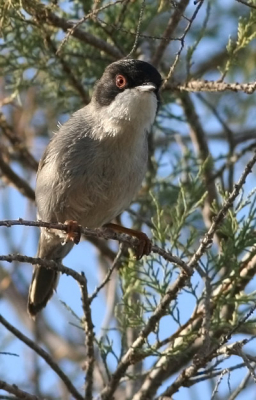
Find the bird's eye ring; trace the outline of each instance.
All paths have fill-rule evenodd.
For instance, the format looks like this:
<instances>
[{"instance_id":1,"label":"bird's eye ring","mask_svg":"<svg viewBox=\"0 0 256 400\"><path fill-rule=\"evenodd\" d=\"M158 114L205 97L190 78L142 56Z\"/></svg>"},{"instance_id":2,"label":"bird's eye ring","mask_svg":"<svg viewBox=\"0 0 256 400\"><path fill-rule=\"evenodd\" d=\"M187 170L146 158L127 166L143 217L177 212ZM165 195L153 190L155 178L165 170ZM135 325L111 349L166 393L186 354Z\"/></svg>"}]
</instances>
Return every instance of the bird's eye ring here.
<instances>
[{"instance_id":1,"label":"bird's eye ring","mask_svg":"<svg viewBox=\"0 0 256 400\"><path fill-rule=\"evenodd\" d=\"M116 85L119 89L123 89L126 86L127 82L126 78L122 75L117 75L116 78Z\"/></svg>"}]
</instances>

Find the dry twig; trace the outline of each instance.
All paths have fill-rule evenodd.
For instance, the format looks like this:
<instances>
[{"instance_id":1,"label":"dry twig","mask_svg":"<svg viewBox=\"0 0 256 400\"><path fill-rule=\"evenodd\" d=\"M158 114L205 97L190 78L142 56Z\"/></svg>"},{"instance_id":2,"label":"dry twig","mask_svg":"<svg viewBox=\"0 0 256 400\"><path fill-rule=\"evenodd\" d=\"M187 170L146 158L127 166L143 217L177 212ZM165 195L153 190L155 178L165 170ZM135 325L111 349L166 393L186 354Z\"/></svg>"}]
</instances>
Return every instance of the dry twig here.
<instances>
[{"instance_id":1,"label":"dry twig","mask_svg":"<svg viewBox=\"0 0 256 400\"><path fill-rule=\"evenodd\" d=\"M20 340L23 342L41 357L45 360L45 361L51 368L60 378L66 386L69 391L74 397L77 400L84 400L83 396L79 393L73 385L71 381L68 377L53 360L51 356L43 349L33 341L23 334L17 329L12 325L0 314L0 323ZM33 397L33 400L35 400L38 398Z\"/></svg>"},{"instance_id":2,"label":"dry twig","mask_svg":"<svg viewBox=\"0 0 256 400\"><path fill-rule=\"evenodd\" d=\"M84 279L84 284L80 284L80 286L82 297L82 303L84 314L84 323L85 337L85 341L87 352L87 359L85 365L86 374L85 395L85 400L92 400L93 384L93 374L95 361L94 348L94 326L92 320L90 302L88 294L87 284L87 280L83 272L81 275Z\"/></svg>"},{"instance_id":3,"label":"dry twig","mask_svg":"<svg viewBox=\"0 0 256 400\"><path fill-rule=\"evenodd\" d=\"M26 400L40 400L39 397L29 394L29 393L22 390L16 385L15 384L11 385L7 383L4 381L0 380L0 389L1 389L16 396L12 399L17 399L15 398ZM3 398L7 399L7 397L2 396L0 398L4 399Z\"/></svg>"}]
</instances>

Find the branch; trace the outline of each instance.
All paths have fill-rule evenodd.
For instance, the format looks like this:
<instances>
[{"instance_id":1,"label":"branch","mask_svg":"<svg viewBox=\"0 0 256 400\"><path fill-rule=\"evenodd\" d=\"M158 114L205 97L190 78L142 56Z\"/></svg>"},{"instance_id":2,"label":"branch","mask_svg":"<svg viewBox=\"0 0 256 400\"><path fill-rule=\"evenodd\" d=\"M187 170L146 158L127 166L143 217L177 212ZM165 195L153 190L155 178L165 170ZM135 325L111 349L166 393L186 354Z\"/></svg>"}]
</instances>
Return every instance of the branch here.
<instances>
[{"instance_id":1,"label":"branch","mask_svg":"<svg viewBox=\"0 0 256 400\"><path fill-rule=\"evenodd\" d=\"M219 226L223 221L228 210L232 205L239 193L248 175L251 171L253 166L256 162L256 152L253 157L246 166L237 184L235 184L232 192L224 203L221 209L217 215L208 231L205 235L198 249L187 264L190 274L187 275L182 272L173 284L168 287L165 295L149 319L137 338L127 352L123 357L106 388L101 393L104 400L109 400L115 391L120 380L122 378L130 364L136 362L136 350L142 347L148 335L154 330L156 325L164 314L167 307L171 301L175 299L182 288L186 285L188 277L192 276L195 268L198 262L207 249L211 247L213 236ZM194 363L185 379L191 378L197 369ZM142 393L141 399L146 399L146 391ZM162 370L161 374L162 376L160 380L164 379L164 374ZM164 367L166 371L166 362ZM234 333L232 329L231 334ZM226 334L225 339L228 338Z\"/></svg>"},{"instance_id":2,"label":"branch","mask_svg":"<svg viewBox=\"0 0 256 400\"><path fill-rule=\"evenodd\" d=\"M179 38L181 43L180 47L177 53L173 63L171 66L162 86L162 90L164 90L170 79L171 79L177 64L178 64L181 54L185 44L185 40L186 36L190 29L202 5L204 0L202 0L198 2L193 2L198 5L197 6L192 16L188 21L188 23L184 31L182 36Z\"/></svg>"},{"instance_id":3,"label":"branch","mask_svg":"<svg viewBox=\"0 0 256 400\"><path fill-rule=\"evenodd\" d=\"M85 399L86 400L91 400L93 391L93 374L95 361L94 348L94 326L92 322L91 308L90 305L91 303L88 294L87 284L87 280L83 272L82 275L85 281L85 284L80 284L80 287L82 295L82 303L84 314L84 321L85 339L85 343L87 351L86 371Z\"/></svg>"},{"instance_id":4,"label":"branch","mask_svg":"<svg viewBox=\"0 0 256 400\"><path fill-rule=\"evenodd\" d=\"M89 103L90 99L88 94L85 90L81 82L75 77L74 73L67 62L65 61L64 57L61 56L59 52L57 52L57 49L54 43L51 39L50 36L43 31L43 33L45 37L46 42L50 50L59 61L62 67L64 72L68 78L68 79L70 83L80 96L82 100L82 101L85 105ZM41 28L39 23L38 25L40 29Z\"/></svg>"},{"instance_id":5,"label":"branch","mask_svg":"<svg viewBox=\"0 0 256 400\"><path fill-rule=\"evenodd\" d=\"M184 83L174 82L169 82L164 86L164 90L179 91L202 92L200 91L209 92L225 92L223 91L243 92L247 94L253 94L256 89L256 82L242 83L228 83L216 81L200 80L193 80Z\"/></svg>"},{"instance_id":6,"label":"branch","mask_svg":"<svg viewBox=\"0 0 256 400\"><path fill-rule=\"evenodd\" d=\"M193 377L198 370L203 367L215 357L216 355L230 352L232 354L234 347L237 352L237 343L233 343L231 346L227 346L221 349L220 347L224 345L231 338L233 333L249 318L256 308L256 302L244 317L226 334L222 336L218 342L213 348L206 356L202 357L195 357L191 365L181 372L177 378L162 394L162 396L171 396L178 391L180 387L184 386L189 379ZM245 361L245 357L243 357L243 361ZM251 373L253 368L250 368Z\"/></svg>"},{"instance_id":7,"label":"branch","mask_svg":"<svg viewBox=\"0 0 256 400\"><path fill-rule=\"evenodd\" d=\"M207 136L201 124L193 103L188 93L181 93L180 96L181 103L187 120L187 122L190 127L190 134L192 142L197 151L202 164L206 164L203 170L203 176L207 192L207 199L204 205L203 210L203 215L206 227L209 227L211 223L213 215L211 207L213 202L218 200L218 197L215 185L215 183L212 178L212 157L210 152L208 146L206 138Z\"/></svg>"},{"instance_id":8,"label":"branch","mask_svg":"<svg viewBox=\"0 0 256 400\"><path fill-rule=\"evenodd\" d=\"M172 375L178 372L190 360L197 354L202 354L203 341L198 337L203 321L203 304L198 309L198 305L191 318L170 337L158 343L153 347L157 349L165 344L169 344L165 351L161 355L161 357L148 374L142 386L133 400L146 400L152 397L164 380L168 379ZM221 281L212 294L209 311L212 316L218 305L220 296L224 298L236 297L245 287L249 280L255 276L256 266L255 256L251 261L246 260L242 262L242 267L239 272L239 280L235 279L235 271L226 279ZM175 352L175 346L174 341L178 338L188 338L189 335L190 339L186 343L187 352L180 352L179 357ZM211 336L216 343L219 343L221 335L226 332L226 324L222 330L217 326L217 331L211 330ZM241 333L240 327L243 325L244 320L240 324L235 326L235 331ZM191 379L183 383L183 386L190 386ZM225 321L230 320L231 316L227 315ZM181 343L177 343L178 348ZM174 356L170 356L170 353L174 354ZM244 318L247 319L248 315Z\"/></svg>"},{"instance_id":9,"label":"branch","mask_svg":"<svg viewBox=\"0 0 256 400\"><path fill-rule=\"evenodd\" d=\"M18 388L18 386L14 384L12 385L9 384L4 381L0 380L0 389L4 390L16 396L17 398L27 400L40 400L39 397L32 395Z\"/></svg>"},{"instance_id":10,"label":"branch","mask_svg":"<svg viewBox=\"0 0 256 400\"><path fill-rule=\"evenodd\" d=\"M35 171L37 171L38 167L38 163L34 158L30 152L29 152L24 143L18 136L14 134L10 126L9 126L3 113L0 110L0 127L3 133L8 139L12 144L15 150L16 150L20 157L22 161L22 163Z\"/></svg>"},{"instance_id":11,"label":"branch","mask_svg":"<svg viewBox=\"0 0 256 400\"><path fill-rule=\"evenodd\" d=\"M171 40L167 41L165 37L171 37L180 21L185 10L189 3L189 0L182 0L177 4L172 16L171 16L169 20L166 28L163 34L163 37L152 58L152 64L157 68L159 65L163 56L164 52L169 44Z\"/></svg>"},{"instance_id":12,"label":"branch","mask_svg":"<svg viewBox=\"0 0 256 400\"><path fill-rule=\"evenodd\" d=\"M138 246L138 239L137 239L125 234L121 234L117 233L110 229L102 227L103 228L90 229L79 226L76 228L74 228L74 232L81 233L86 236L90 236L96 238L100 237L107 240L112 239L127 244L131 247ZM52 223L40 221L30 221L24 220L20 218L19 220L0 220L0 226L10 227L14 225L29 226L49 228L53 229L62 230L66 232L68 231L68 225L60 223ZM153 253L158 254L166 260L179 266L183 269L188 273L186 263L179 258L173 255L169 252L162 249L155 245L153 245L151 249ZM29 260L25 262L30 262Z\"/></svg>"},{"instance_id":13,"label":"branch","mask_svg":"<svg viewBox=\"0 0 256 400\"><path fill-rule=\"evenodd\" d=\"M120 380L124 375L130 364L136 363L136 350L142 347L147 337L155 328L160 319L165 315L166 309L170 302L176 298L180 290L187 284L188 276L182 272L173 284L168 287L166 293L157 307L139 334L138 338L134 342L130 347L118 365L115 372L112 374L112 378L108 384L103 390L101 394L103 400L111 399L118 385Z\"/></svg>"},{"instance_id":14,"label":"branch","mask_svg":"<svg viewBox=\"0 0 256 400\"><path fill-rule=\"evenodd\" d=\"M212 244L213 237L220 224L222 223L228 211L232 206L236 198L239 194L241 189L245 182L248 175L252 172L252 168L256 162L256 152L254 152L254 156L247 164L237 184L235 184L233 190L230 194L215 218L213 219L213 223L208 231L205 235L199 247L187 265L191 268L194 268L199 260L206 251Z\"/></svg>"},{"instance_id":15,"label":"branch","mask_svg":"<svg viewBox=\"0 0 256 400\"><path fill-rule=\"evenodd\" d=\"M0 154L0 169L5 177L21 192L24 196L33 201L35 201L35 195L34 191L25 180L18 176L12 169L4 160Z\"/></svg>"},{"instance_id":16,"label":"branch","mask_svg":"<svg viewBox=\"0 0 256 400\"><path fill-rule=\"evenodd\" d=\"M238 396L246 387L251 377L251 375L249 371L248 373L245 377L240 383L238 387L232 392L227 400L235 400Z\"/></svg>"},{"instance_id":17,"label":"branch","mask_svg":"<svg viewBox=\"0 0 256 400\"><path fill-rule=\"evenodd\" d=\"M89 303L91 304L94 299L98 294L103 287L108 283L113 272L117 267L119 263L120 259L122 255L122 246L121 244L118 252L116 256L103 281L102 282L95 290L89 298Z\"/></svg>"},{"instance_id":18,"label":"branch","mask_svg":"<svg viewBox=\"0 0 256 400\"><path fill-rule=\"evenodd\" d=\"M60 28L65 32L67 32L74 27L74 23L70 22L65 19L58 16L52 12L50 8L36 1L32 0L24 0L22 4L26 12L33 17L35 17L42 23L46 23L55 27ZM120 50L110 44L99 38L83 30L79 29L74 29L73 36L81 41L90 45L108 54L115 59L119 59L123 57L123 55Z\"/></svg>"},{"instance_id":19,"label":"branch","mask_svg":"<svg viewBox=\"0 0 256 400\"><path fill-rule=\"evenodd\" d=\"M128 55L126 56L127 58L131 56L133 54L137 47L138 41L140 36L140 32L143 16L145 9L145 0L142 0L142 5L141 5L139 17L137 25L136 33L134 43L132 48Z\"/></svg>"},{"instance_id":20,"label":"branch","mask_svg":"<svg viewBox=\"0 0 256 400\"><path fill-rule=\"evenodd\" d=\"M11 254L7 256L5 255L0 255L0 261L4 261L11 262L16 261L29 263L33 265L37 264L42 266L48 269L51 269L73 277L78 283L83 284L85 283L84 277L72 269L64 266L52 260L49 260L36 257L31 257L23 255L17 254Z\"/></svg>"},{"instance_id":21,"label":"branch","mask_svg":"<svg viewBox=\"0 0 256 400\"><path fill-rule=\"evenodd\" d=\"M87 20L91 18L95 18L98 14L100 12L106 9L107 8L114 6L117 4L121 4L125 1L123 0L116 0L114 3L110 2L103 6L88 13L76 23L75 23L71 29L69 29L67 35L65 36L56 52L56 55L59 55L64 45L68 40L70 36L74 35L75 30L82 24Z\"/></svg>"},{"instance_id":22,"label":"branch","mask_svg":"<svg viewBox=\"0 0 256 400\"><path fill-rule=\"evenodd\" d=\"M77 391L68 377L53 360L51 356L43 349L39 346L33 341L23 334L17 329L12 325L0 314L0 323L4 326L19 339L23 342L41 357L45 360L45 361L51 368L60 378L66 386L70 393L73 395L75 399L80 400L84 400L83 396ZM33 396L32 400L38 400L38 397Z\"/></svg>"}]
</instances>

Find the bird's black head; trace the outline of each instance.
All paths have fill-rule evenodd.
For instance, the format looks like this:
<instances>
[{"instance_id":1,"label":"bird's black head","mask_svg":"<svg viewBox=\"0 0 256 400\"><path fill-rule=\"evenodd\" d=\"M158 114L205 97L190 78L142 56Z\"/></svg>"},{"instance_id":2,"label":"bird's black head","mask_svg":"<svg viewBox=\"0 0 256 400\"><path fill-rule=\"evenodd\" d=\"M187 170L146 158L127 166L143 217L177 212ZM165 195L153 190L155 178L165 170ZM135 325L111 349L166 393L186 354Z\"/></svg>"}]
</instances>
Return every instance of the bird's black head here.
<instances>
[{"instance_id":1,"label":"bird's black head","mask_svg":"<svg viewBox=\"0 0 256 400\"><path fill-rule=\"evenodd\" d=\"M162 80L161 76L157 70L150 64L143 61L131 59L124 59L110 64L105 70L103 75L96 85L93 97L100 106L106 106L110 105L117 95L127 89L131 89L145 85L145 91L148 84L148 89L154 91L158 99L159 95L158 95Z\"/></svg>"}]
</instances>

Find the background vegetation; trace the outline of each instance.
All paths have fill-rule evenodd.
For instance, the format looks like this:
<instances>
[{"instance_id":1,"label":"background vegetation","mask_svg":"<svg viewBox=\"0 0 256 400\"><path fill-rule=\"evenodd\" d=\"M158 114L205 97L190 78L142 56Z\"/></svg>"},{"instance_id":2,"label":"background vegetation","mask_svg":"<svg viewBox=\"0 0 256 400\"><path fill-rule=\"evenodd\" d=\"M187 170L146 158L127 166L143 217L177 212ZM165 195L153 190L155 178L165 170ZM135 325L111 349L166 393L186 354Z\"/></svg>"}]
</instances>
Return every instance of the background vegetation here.
<instances>
[{"instance_id":1,"label":"background vegetation","mask_svg":"<svg viewBox=\"0 0 256 400\"><path fill-rule=\"evenodd\" d=\"M1 177L0 198L0 399L131 399L135 400L164 399L234 399L255 398L255 286L256 257L255 242L255 116L256 2L240 0L203 0L191 1L119 0L108 3L100 0L53 1L27 0L5 0L0 3L0 170ZM152 237L153 245L152 253L139 262L134 260L131 249L136 243L131 238L122 236L113 241L104 231L85 232L86 240L80 243L64 261L66 267L40 261L45 265L63 272L57 293L42 314L33 322L26 313L26 300L38 238L39 227L26 226L37 220L34 199L35 176L39 159L59 121L64 122L72 112L88 103L94 83L109 63L127 56L151 62L163 75L162 102L155 126L149 138L150 154L148 171L140 192L128 211L118 218L119 223L142 230Z\"/></svg>"}]
</instances>

